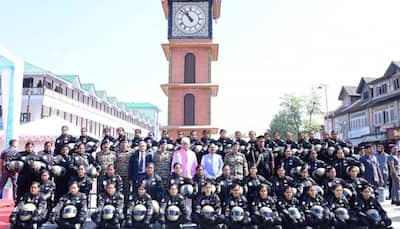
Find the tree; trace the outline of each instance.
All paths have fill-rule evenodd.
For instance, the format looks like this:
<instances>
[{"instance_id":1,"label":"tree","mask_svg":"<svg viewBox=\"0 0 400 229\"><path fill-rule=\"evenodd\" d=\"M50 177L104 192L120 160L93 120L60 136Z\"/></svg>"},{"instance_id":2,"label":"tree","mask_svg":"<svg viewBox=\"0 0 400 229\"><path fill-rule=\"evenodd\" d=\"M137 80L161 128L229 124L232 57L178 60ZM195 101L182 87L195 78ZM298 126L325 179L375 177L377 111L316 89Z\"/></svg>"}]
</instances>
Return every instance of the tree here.
<instances>
[{"instance_id":1,"label":"tree","mask_svg":"<svg viewBox=\"0 0 400 229\"><path fill-rule=\"evenodd\" d=\"M270 128L268 131L272 134L276 132L280 133L281 136L283 136L288 132L294 133L296 131L295 126L292 122L289 116L286 112L282 111L280 111L276 114L275 114L270 124Z\"/></svg>"},{"instance_id":2,"label":"tree","mask_svg":"<svg viewBox=\"0 0 400 229\"><path fill-rule=\"evenodd\" d=\"M290 125L288 128L292 128L294 129L296 134L300 132L300 129L302 125L302 115L304 108L304 99L300 97L297 97L293 95L288 95L286 94L285 96L281 98L281 104L280 102L281 110L286 114L288 122L286 123Z\"/></svg>"}]
</instances>

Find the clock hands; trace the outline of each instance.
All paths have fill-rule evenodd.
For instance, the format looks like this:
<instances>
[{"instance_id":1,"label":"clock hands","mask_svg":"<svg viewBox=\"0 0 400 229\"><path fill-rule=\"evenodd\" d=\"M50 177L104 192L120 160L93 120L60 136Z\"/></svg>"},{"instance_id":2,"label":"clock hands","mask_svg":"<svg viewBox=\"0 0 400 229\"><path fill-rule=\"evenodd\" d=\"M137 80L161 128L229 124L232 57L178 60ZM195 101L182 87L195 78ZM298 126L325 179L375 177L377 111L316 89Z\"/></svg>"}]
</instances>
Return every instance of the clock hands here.
<instances>
[{"instance_id":1,"label":"clock hands","mask_svg":"<svg viewBox=\"0 0 400 229\"><path fill-rule=\"evenodd\" d=\"M190 16L188 11L182 9L181 12L188 17L188 18L191 23L195 20Z\"/></svg>"}]
</instances>

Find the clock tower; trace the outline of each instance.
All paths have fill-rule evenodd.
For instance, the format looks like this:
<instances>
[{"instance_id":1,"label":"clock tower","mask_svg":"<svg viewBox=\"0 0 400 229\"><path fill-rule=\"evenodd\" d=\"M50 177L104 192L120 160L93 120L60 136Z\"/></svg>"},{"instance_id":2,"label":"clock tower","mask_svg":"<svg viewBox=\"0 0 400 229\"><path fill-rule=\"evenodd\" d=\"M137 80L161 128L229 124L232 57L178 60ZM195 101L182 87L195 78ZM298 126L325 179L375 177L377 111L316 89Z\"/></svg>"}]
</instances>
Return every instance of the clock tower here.
<instances>
[{"instance_id":1,"label":"clock tower","mask_svg":"<svg viewBox=\"0 0 400 229\"><path fill-rule=\"evenodd\" d=\"M162 89L168 98L168 124L167 128L171 137L176 138L178 131L183 131L185 136L189 135L192 130L196 130L198 133L204 130L209 130L211 134L216 134L218 129L211 125L211 98L218 95L218 85L212 83L211 78L211 62L218 60L218 51L219 45L212 42L213 19L216 20L220 17L221 0L163 0L162 5L166 19L168 20L168 36L169 42L162 45L165 56L169 63L169 76L168 83L160 85Z\"/></svg>"}]
</instances>

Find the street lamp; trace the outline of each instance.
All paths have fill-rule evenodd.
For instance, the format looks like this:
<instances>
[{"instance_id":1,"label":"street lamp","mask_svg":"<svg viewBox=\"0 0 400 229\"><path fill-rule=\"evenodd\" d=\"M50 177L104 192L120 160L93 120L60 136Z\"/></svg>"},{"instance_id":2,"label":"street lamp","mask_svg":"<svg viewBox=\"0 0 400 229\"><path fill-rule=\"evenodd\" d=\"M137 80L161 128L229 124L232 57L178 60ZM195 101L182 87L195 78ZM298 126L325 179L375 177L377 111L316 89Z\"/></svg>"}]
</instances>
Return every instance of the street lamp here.
<instances>
[{"instance_id":1,"label":"street lamp","mask_svg":"<svg viewBox=\"0 0 400 229\"><path fill-rule=\"evenodd\" d=\"M316 88L321 89L326 89L324 90L325 96L325 103L326 115L328 115L328 110L329 112L328 107L328 96L327 91L328 85L326 84L321 84Z\"/></svg>"}]
</instances>

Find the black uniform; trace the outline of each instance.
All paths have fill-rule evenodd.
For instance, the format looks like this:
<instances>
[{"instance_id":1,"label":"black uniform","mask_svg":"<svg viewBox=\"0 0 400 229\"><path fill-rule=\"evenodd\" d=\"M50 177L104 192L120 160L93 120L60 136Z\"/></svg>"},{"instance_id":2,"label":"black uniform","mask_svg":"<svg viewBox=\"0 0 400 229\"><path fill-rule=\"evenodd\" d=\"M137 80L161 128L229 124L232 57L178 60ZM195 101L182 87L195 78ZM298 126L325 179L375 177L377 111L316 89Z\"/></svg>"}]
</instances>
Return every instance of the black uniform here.
<instances>
[{"instance_id":1,"label":"black uniform","mask_svg":"<svg viewBox=\"0 0 400 229\"><path fill-rule=\"evenodd\" d=\"M229 138L227 137L223 138L221 137L216 140L216 143L219 147L218 154L220 154L224 160L225 153L228 153L225 151L229 150L229 146L233 145L232 144L232 140Z\"/></svg>"},{"instance_id":2,"label":"black uniform","mask_svg":"<svg viewBox=\"0 0 400 229\"><path fill-rule=\"evenodd\" d=\"M348 200L343 196L338 198L334 196L333 196L328 200L328 205L332 213L336 213L334 212L339 208L343 208L347 210L350 217L348 220L342 219L334 214L333 215L332 223L334 227L334 228L338 229L355 228L358 224L358 218L356 212L352 209Z\"/></svg>"},{"instance_id":3,"label":"black uniform","mask_svg":"<svg viewBox=\"0 0 400 229\"><path fill-rule=\"evenodd\" d=\"M182 195L178 194L177 196L173 196L167 195L161 200L160 209L160 218L159 220L160 224L165 225L167 229L172 229L179 228L179 225L185 223L190 222L190 217L188 213L185 205L184 198ZM176 221L172 221L168 220L168 208L171 206L175 206L179 208L180 213L179 217Z\"/></svg>"},{"instance_id":4,"label":"black uniform","mask_svg":"<svg viewBox=\"0 0 400 229\"><path fill-rule=\"evenodd\" d=\"M225 221L229 228L232 229L247 228L250 226L251 222L250 213L248 208L248 204L247 200L245 196L241 196L237 197L230 196L225 206ZM233 219L232 210L235 207L241 207L244 211L244 216L242 221L236 221Z\"/></svg>"},{"instance_id":5,"label":"black uniform","mask_svg":"<svg viewBox=\"0 0 400 229\"><path fill-rule=\"evenodd\" d=\"M304 163L299 157L295 156L289 156L291 157L287 157L281 160L280 164L282 165L286 172L290 172L293 168L304 165Z\"/></svg>"},{"instance_id":6,"label":"black uniform","mask_svg":"<svg viewBox=\"0 0 400 229\"><path fill-rule=\"evenodd\" d=\"M280 177L276 176L273 181L272 184L272 188L275 194L279 197L283 195L285 188L289 186L291 187L295 187L295 182L293 178L289 176Z\"/></svg>"},{"instance_id":7,"label":"black uniform","mask_svg":"<svg viewBox=\"0 0 400 229\"><path fill-rule=\"evenodd\" d=\"M258 175L255 177L249 176L245 177L244 182L243 180L244 187L244 191L246 194L246 196L248 203L252 203L256 198L258 195L258 191L261 184L265 184L268 185L270 191L271 189L272 183L270 182L260 175Z\"/></svg>"},{"instance_id":8,"label":"black uniform","mask_svg":"<svg viewBox=\"0 0 400 229\"><path fill-rule=\"evenodd\" d=\"M328 199L333 195L332 188L335 185L340 184L344 187L347 187L346 183L343 179L339 178L337 178L331 179L327 177L323 182L323 188L325 191L324 197L327 199Z\"/></svg>"},{"instance_id":9,"label":"black uniform","mask_svg":"<svg viewBox=\"0 0 400 229\"><path fill-rule=\"evenodd\" d=\"M257 165L258 173L268 180L272 179L274 164L274 157L272 153L272 152L265 148L263 149L258 149L258 147L256 151L251 151L246 157L248 163L252 163Z\"/></svg>"},{"instance_id":10,"label":"black uniform","mask_svg":"<svg viewBox=\"0 0 400 229\"><path fill-rule=\"evenodd\" d=\"M81 193L77 193L76 195L72 195L71 193L67 193L59 200L56 206L53 210L51 219L57 223L58 227L63 228L75 228L75 224L79 224L82 226L84 223L86 219L87 213L87 198L85 194ZM68 205L73 205L77 209L77 213L75 217L71 218L67 218L63 217L63 212L64 208Z\"/></svg>"},{"instance_id":11,"label":"black uniform","mask_svg":"<svg viewBox=\"0 0 400 229\"><path fill-rule=\"evenodd\" d=\"M39 176L34 174L32 166L33 158L34 153L29 153L25 151L17 153L17 154L15 159L18 160L22 161L24 163L23 168L18 174L17 181L17 199L20 199L25 193L29 192L30 186L33 181L39 181Z\"/></svg>"},{"instance_id":12,"label":"black uniform","mask_svg":"<svg viewBox=\"0 0 400 229\"><path fill-rule=\"evenodd\" d=\"M273 228L278 229L276 228L281 228L282 220L277 212L276 202L275 199L268 195L267 199L265 199L257 198L252 204L252 224L258 226L259 229L264 228L268 229ZM273 217L267 219L262 215L260 211L263 207L265 207L270 208L273 212Z\"/></svg>"},{"instance_id":13,"label":"black uniform","mask_svg":"<svg viewBox=\"0 0 400 229\"><path fill-rule=\"evenodd\" d=\"M71 135L60 135L55 141L55 147L54 154L55 156L61 154L61 149L65 146L70 143L75 143L76 141L76 139ZM72 148L71 150L73 150Z\"/></svg>"},{"instance_id":14,"label":"black uniform","mask_svg":"<svg viewBox=\"0 0 400 229\"><path fill-rule=\"evenodd\" d=\"M206 183L206 178L203 174L203 176L199 176L198 174L195 174L192 179L194 186L194 196L196 196L201 195L203 188ZM197 197L193 198L196 199L196 198Z\"/></svg>"},{"instance_id":15,"label":"black uniform","mask_svg":"<svg viewBox=\"0 0 400 229\"><path fill-rule=\"evenodd\" d=\"M112 196L111 196L107 193L103 193L98 196L97 204L97 208L95 212L91 215L93 222L95 222L99 229L100 228L120 228L120 225L124 217L123 211L124 207L124 199L122 195L118 192L117 192ZM105 219L102 217L104 207L108 205L112 205L115 209L113 216L111 219Z\"/></svg>"},{"instance_id":16,"label":"black uniform","mask_svg":"<svg viewBox=\"0 0 400 229\"><path fill-rule=\"evenodd\" d=\"M308 195L304 197L302 201L301 202L302 207L305 213L307 224L307 225L312 227L313 228L329 228L332 219L331 214L328 207L327 208L327 203L323 198L323 197L317 194L318 195L314 198ZM322 217L319 217L314 214L313 214L311 210L313 206L321 206L323 209Z\"/></svg>"},{"instance_id":17,"label":"black uniform","mask_svg":"<svg viewBox=\"0 0 400 229\"><path fill-rule=\"evenodd\" d=\"M103 174L105 175L100 176L97 182L98 182L98 194L103 193L106 191L106 187L108 183L114 183L117 191L118 192L122 193L123 191L123 185L122 178L117 174L112 175L114 176L108 176L107 174Z\"/></svg>"},{"instance_id":18,"label":"black uniform","mask_svg":"<svg viewBox=\"0 0 400 229\"><path fill-rule=\"evenodd\" d=\"M152 177L146 174L140 177L139 178L136 187L138 187L141 185L139 184L144 184L146 191L151 198L155 200L160 201L163 195L163 190L161 177L156 174L155 173ZM138 188L134 189L137 190L137 189Z\"/></svg>"},{"instance_id":19,"label":"black uniform","mask_svg":"<svg viewBox=\"0 0 400 229\"><path fill-rule=\"evenodd\" d=\"M84 193L88 198L90 193L90 192L92 188L93 181L91 177L89 177L86 175L82 176L84 177L75 176L71 177L71 182L75 181L78 182L79 187L79 191L82 193Z\"/></svg>"},{"instance_id":20,"label":"black uniform","mask_svg":"<svg viewBox=\"0 0 400 229\"><path fill-rule=\"evenodd\" d=\"M277 203L277 206L279 214L282 220L283 229L284 228L296 228L294 229L302 228L304 227L306 222L304 212L301 210L299 201L295 198L294 197L290 200L287 200L283 198L279 199ZM289 208L291 208L292 207L297 208L300 214L299 218L291 217L289 213Z\"/></svg>"},{"instance_id":21,"label":"black uniform","mask_svg":"<svg viewBox=\"0 0 400 229\"><path fill-rule=\"evenodd\" d=\"M54 194L55 190L56 187L54 182L51 180L47 180L49 181L43 182L41 183L39 188L40 190L40 196L45 200L47 205L48 213L50 213L53 206L52 198Z\"/></svg>"},{"instance_id":22,"label":"black uniform","mask_svg":"<svg viewBox=\"0 0 400 229\"><path fill-rule=\"evenodd\" d=\"M138 147L140 142L145 140L141 137L134 137L131 142L131 148L135 149L133 148Z\"/></svg>"},{"instance_id":23,"label":"black uniform","mask_svg":"<svg viewBox=\"0 0 400 229\"><path fill-rule=\"evenodd\" d=\"M41 151L34 155L34 160L40 161L44 163L45 163L46 167L45 169L48 169L46 170L51 171L51 169L54 163L54 157L52 152L50 151Z\"/></svg>"},{"instance_id":24,"label":"black uniform","mask_svg":"<svg viewBox=\"0 0 400 229\"><path fill-rule=\"evenodd\" d=\"M178 188L178 192L180 192L180 189L182 185L188 184L193 185L193 183L192 179L183 176L175 173L176 172L172 172L170 176L168 178L168 183L169 185L174 184L176 184Z\"/></svg>"},{"instance_id":25,"label":"black uniform","mask_svg":"<svg viewBox=\"0 0 400 229\"><path fill-rule=\"evenodd\" d=\"M33 226L36 224L38 229L39 228L41 224L45 221L47 213L46 201L40 196L42 195L33 195L29 192L27 192L19 199L9 218L12 226L12 228L29 228L27 229L35 228L37 228ZM35 205L36 209L32 213L32 217L30 220L24 221L21 220L20 215L22 213L23 207L26 204L31 204Z\"/></svg>"},{"instance_id":26,"label":"black uniform","mask_svg":"<svg viewBox=\"0 0 400 229\"><path fill-rule=\"evenodd\" d=\"M230 192L233 184L238 182L234 179L234 177L230 175L226 176L222 175L216 179L216 187L217 193L222 203L223 210L224 208L225 210L225 206L230 196Z\"/></svg>"},{"instance_id":27,"label":"black uniform","mask_svg":"<svg viewBox=\"0 0 400 229\"><path fill-rule=\"evenodd\" d=\"M353 166L359 164L353 159L347 158L343 158L341 159L337 159L333 161L332 165L336 170L336 176L340 178L345 179L348 177L347 173L347 169L349 166Z\"/></svg>"},{"instance_id":28,"label":"black uniform","mask_svg":"<svg viewBox=\"0 0 400 229\"><path fill-rule=\"evenodd\" d=\"M63 155L61 154L54 157L54 165L58 165L64 167L66 170L66 175L62 176L55 176L55 179L54 179L56 186L55 194L55 198L54 199L55 203L63 196L67 193L69 189L69 185L68 182L73 175L74 175L75 171L73 168L73 162L72 157L69 156L71 155Z\"/></svg>"},{"instance_id":29,"label":"black uniform","mask_svg":"<svg viewBox=\"0 0 400 229\"><path fill-rule=\"evenodd\" d=\"M219 228L218 225L224 222L224 217L222 214L221 202L219 198L216 194L212 194L209 196L204 195L206 194L202 194L197 197L195 204L193 215L193 221L198 224L199 224L200 228L205 228L214 229ZM211 215L202 213L202 209L206 206L211 206L214 210L214 211Z\"/></svg>"},{"instance_id":30,"label":"black uniform","mask_svg":"<svg viewBox=\"0 0 400 229\"><path fill-rule=\"evenodd\" d=\"M150 225L153 215L154 210L153 212L152 197L148 194L146 193L142 196L135 195L131 201L129 203L126 220L126 226L141 229L147 229L151 228ZM138 205L142 205L146 207L146 212L145 216L142 220L136 221L133 214L135 206L137 206Z\"/></svg>"},{"instance_id":31,"label":"black uniform","mask_svg":"<svg viewBox=\"0 0 400 229\"><path fill-rule=\"evenodd\" d=\"M87 136L79 136L78 140L77 138L77 144L78 142L77 146L80 142L81 143L85 144L86 148L86 150L88 153L92 153L95 152L99 144L99 140L96 139L92 137L85 135ZM88 148L86 144L90 142L92 142L94 143L93 147Z\"/></svg>"},{"instance_id":32,"label":"black uniform","mask_svg":"<svg viewBox=\"0 0 400 229\"><path fill-rule=\"evenodd\" d=\"M392 222L391 223L391 219L387 216L387 214L380 204L375 198L371 197L367 200L361 197L354 202L353 207L356 210L360 220L360 224L368 227L369 228L386 228L390 226ZM367 214L367 211L371 209L373 209L377 210L381 219L378 221L376 221L371 217Z\"/></svg>"},{"instance_id":33,"label":"black uniform","mask_svg":"<svg viewBox=\"0 0 400 229\"><path fill-rule=\"evenodd\" d=\"M80 165L84 165L85 168L87 168L92 165L92 166L97 167L97 165L96 161L93 156L89 153L85 153L81 154L77 153L72 154L73 166L76 171Z\"/></svg>"}]
</instances>

